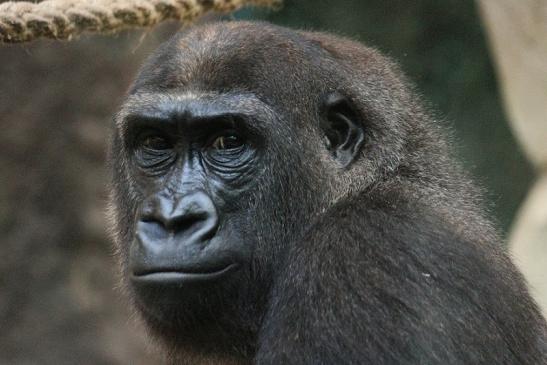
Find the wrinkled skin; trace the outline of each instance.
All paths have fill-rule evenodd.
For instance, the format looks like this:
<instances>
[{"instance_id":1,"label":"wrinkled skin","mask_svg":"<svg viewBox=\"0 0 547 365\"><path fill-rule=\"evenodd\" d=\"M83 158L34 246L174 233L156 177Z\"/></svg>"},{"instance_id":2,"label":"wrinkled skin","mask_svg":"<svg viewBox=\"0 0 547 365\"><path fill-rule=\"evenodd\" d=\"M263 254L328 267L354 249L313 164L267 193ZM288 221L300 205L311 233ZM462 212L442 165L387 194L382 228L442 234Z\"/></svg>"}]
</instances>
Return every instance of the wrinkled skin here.
<instances>
[{"instance_id":1,"label":"wrinkled skin","mask_svg":"<svg viewBox=\"0 0 547 365\"><path fill-rule=\"evenodd\" d=\"M147 60L116 117L110 152L112 179L112 219L125 288L136 308L173 363L215 364L546 364L546 324L526 290L524 281L501 248L499 238L480 208L479 194L451 156L439 127L422 109L397 67L377 52L351 41L325 34L294 31L262 23L230 22L202 25L176 35Z\"/></svg>"}]
</instances>

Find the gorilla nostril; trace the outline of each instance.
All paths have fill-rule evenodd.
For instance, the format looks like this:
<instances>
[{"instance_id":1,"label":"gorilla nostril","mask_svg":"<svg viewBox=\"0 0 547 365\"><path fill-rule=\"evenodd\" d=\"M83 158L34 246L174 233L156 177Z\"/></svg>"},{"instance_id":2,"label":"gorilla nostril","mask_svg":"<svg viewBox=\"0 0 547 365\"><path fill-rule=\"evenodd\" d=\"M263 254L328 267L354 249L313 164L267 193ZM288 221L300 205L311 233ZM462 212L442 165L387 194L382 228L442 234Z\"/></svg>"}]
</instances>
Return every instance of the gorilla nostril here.
<instances>
[{"instance_id":1,"label":"gorilla nostril","mask_svg":"<svg viewBox=\"0 0 547 365\"><path fill-rule=\"evenodd\" d=\"M208 216L205 212L203 213L189 214L178 216L173 217L165 222L165 226L169 231L178 232L185 232L190 230L199 226L201 222L205 222L208 218Z\"/></svg>"}]
</instances>

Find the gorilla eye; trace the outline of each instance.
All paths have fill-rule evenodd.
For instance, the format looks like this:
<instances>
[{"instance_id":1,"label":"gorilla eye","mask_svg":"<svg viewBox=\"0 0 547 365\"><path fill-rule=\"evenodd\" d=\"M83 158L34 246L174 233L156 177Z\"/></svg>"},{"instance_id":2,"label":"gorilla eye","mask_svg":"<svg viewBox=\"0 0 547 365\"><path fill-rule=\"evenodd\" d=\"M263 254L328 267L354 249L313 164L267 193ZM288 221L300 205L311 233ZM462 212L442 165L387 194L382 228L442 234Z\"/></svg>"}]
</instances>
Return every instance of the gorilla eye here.
<instances>
[{"instance_id":1,"label":"gorilla eye","mask_svg":"<svg viewBox=\"0 0 547 365\"><path fill-rule=\"evenodd\" d=\"M251 143L243 136L235 132L228 130L214 136L206 146L202 154L204 161L208 167L227 178L233 178L243 171L253 157L255 151Z\"/></svg>"},{"instance_id":2,"label":"gorilla eye","mask_svg":"<svg viewBox=\"0 0 547 365\"><path fill-rule=\"evenodd\" d=\"M148 136L142 139L140 143L141 146L148 149L153 150L161 151L162 150L166 150L172 148L172 146L170 142L166 139L160 136L154 135L150 136Z\"/></svg>"},{"instance_id":3,"label":"gorilla eye","mask_svg":"<svg viewBox=\"0 0 547 365\"><path fill-rule=\"evenodd\" d=\"M212 143L211 148L218 150L230 150L237 149L244 146L245 142L242 138L234 134L227 134L229 135L224 135L216 137Z\"/></svg>"},{"instance_id":4,"label":"gorilla eye","mask_svg":"<svg viewBox=\"0 0 547 365\"><path fill-rule=\"evenodd\" d=\"M137 138L134 153L138 166L152 175L160 174L167 170L173 161L174 162L176 155L174 148L173 141L155 132L145 132L142 136Z\"/></svg>"}]
</instances>

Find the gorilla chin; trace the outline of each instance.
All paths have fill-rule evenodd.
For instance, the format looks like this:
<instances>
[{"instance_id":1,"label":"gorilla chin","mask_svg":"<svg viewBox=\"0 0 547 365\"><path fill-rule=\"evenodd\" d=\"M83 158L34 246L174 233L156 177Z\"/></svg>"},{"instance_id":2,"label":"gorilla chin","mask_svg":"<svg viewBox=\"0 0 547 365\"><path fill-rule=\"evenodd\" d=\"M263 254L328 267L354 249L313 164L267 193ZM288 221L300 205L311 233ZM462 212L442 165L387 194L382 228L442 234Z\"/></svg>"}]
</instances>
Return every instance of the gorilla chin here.
<instances>
[{"instance_id":1,"label":"gorilla chin","mask_svg":"<svg viewBox=\"0 0 547 365\"><path fill-rule=\"evenodd\" d=\"M225 299L230 297L230 289L242 280L240 277L242 265L238 263L232 263L227 266L211 271L190 271L193 269L184 269L170 270L160 269L146 273L133 273L130 278L137 305L143 312L153 317L153 321L162 323L162 326L173 321L178 322L183 318L183 322L192 323L196 321L203 323L211 320L211 313L222 310L227 307L223 303ZM185 319L191 316L191 320Z\"/></svg>"}]
</instances>

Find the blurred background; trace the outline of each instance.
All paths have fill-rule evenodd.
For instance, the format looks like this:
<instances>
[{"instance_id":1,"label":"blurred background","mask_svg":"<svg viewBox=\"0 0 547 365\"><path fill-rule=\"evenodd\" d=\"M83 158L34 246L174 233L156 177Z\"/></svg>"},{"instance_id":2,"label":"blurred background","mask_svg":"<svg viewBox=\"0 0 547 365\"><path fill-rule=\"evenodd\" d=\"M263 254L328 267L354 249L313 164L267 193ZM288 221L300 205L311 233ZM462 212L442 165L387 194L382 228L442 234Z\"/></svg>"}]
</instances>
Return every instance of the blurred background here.
<instances>
[{"instance_id":1,"label":"blurred background","mask_svg":"<svg viewBox=\"0 0 547 365\"><path fill-rule=\"evenodd\" d=\"M70 42L39 41L29 44L0 47L0 364L154 364L159 360L147 350L142 330L134 322L123 299L116 290L116 268L105 224L106 189L105 150L111 117L143 59L179 27L171 22L152 30L126 32L116 36L85 36ZM378 48L396 60L417 86L432 111L452 131L457 152L476 180L486 191L488 208L506 239L516 214L535 178L535 171L516 141L505 114L484 23L477 3L470 0L389 0L285 0L285 5L278 13L247 8L231 16L238 19L261 19L292 27L330 31L356 39Z\"/></svg>"}]
</instances>

